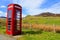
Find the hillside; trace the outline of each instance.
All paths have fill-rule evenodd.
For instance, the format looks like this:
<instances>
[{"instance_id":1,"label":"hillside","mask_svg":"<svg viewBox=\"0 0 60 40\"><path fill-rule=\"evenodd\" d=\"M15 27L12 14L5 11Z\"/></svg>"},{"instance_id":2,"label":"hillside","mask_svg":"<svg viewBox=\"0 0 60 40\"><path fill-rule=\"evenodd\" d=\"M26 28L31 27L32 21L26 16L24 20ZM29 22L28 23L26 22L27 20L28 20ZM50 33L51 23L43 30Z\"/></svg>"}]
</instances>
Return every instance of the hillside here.
<instances>
[{"instance_id":1,"label":"hillside","mask_svg":"<svg viewBox=\"0 0 60 40\"><path fill-rule=\"evenodd\" d=\"M27 16L23 18L23 23L30 23L43 24L58 24L59 26L60 22L59 24L60 20L60 14L55 13L57 14L54 13L46 12L44 13L43 13L36 15L30 16L32 15L27 15Z\"/></svg>"},{"instance_id":2,"label":"hillside","mask_svg":"<svg viewBox=\"0 0 60 40\"><path fill-rule=\"evenodd\" d=\"M7 18L4 16L0 16L0 18Z\"/></svg>"},{"instance_id":3,"label":"hillside","mask_svg":"<svg viewBox=\"0 0 60 40\"><path fill-rule=\"evenodd\" d=\"M51 13L46 13L46 14L45 13L43 15L41 14L41 15L34 15L34 16L28 15L25 18L23 18L23 26L24 28L30 28L31 27L32 29L41 29L45 31L54 31L55 30L56 32L60 32L60 17L56 16L55 17L53 15L56 15ZM45 16L45 15L48 14L48 16ZM42 15L42 16L41 16Z\"/></svg>"},{"instance_id":4,"label":"hillside","mask_svg":"<svg viewBox=\"0 0 60 40\"><path fill-rule=\"evenodd\" d=\"M44 12L45 13L41 13L39 14L34 16L39 16L48 17L50 16L55 17L60 17L60 14L56 13Z\"/></svg>"},{"instance_id":5,"label":"hillside","mask_svg":"<svg viewBox=\"0 0 60 40\"><path fill-rule=\"evenodd\" d=\"M51 24L52 25L53 24L60 25L60 17L48 17L36 16L31 16L23 18L23 23L29 23L34 24L32 23L39 24Z\"/></svg>"}]
</instances>

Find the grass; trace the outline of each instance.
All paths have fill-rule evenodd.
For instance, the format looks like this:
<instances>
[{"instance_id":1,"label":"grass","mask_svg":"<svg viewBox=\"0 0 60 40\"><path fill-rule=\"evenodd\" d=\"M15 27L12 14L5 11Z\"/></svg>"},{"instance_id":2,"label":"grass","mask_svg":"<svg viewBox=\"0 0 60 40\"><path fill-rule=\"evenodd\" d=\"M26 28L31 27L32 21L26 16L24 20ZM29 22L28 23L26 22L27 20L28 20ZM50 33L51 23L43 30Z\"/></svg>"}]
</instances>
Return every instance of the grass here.
<instances>
[{"instance_id":1,"label":"grass","mask_svg":"<svg viewBox=\"0 0 60 40\"><path fill-rule=\"evenodd\" d=\"M6 29L4 25L4 28L3 26L1 27L0 25L0 34L5 34Z\"/></svg>"},{"instance_id":2,"label":"grass","mask_svg":"<svg viewBox=\"0 0 60 40\"><path fill-rule=\"evenodd\" d=\"M17 38L17 40L60 40L60 33L48 32L40 30L36 30L26 29L22 29L23 32L21 37ZM60 17L36 17L32 16L34 17L27 17L23 19L23 23L28 23L35 24L33 23L38 24L48 24L53 25L51 24L60 25ZM5 25L7 24L3 22L6 22L3 20L4 21L0 20L2 21L1 24L0 23L1 28L0 26L0 32L1 34L5 34L5 29L6 31L5 26L2 26L1 25Z\"/></svg>"},{"instance_id":3,"label":"grass","mask_svg":"<svg viewBox=\"0 0 60 40\"><path fill-rule=\"evenodd\" d=\"M53 25L51 24L60 25L60 17L37 17L31 16L33 17L25 17L27 18L23 19L23 23L29 23L34 24L32 23L41 24L49 24Z\"/></svg>"},{"instance_id":4,"label":"grass","mask_svg":"<svg viewBox=\"0 0 60 40\"><path fill-rule=\"evenodd\" d=\"M48 32L40 30L38 30L32 29L34 30L22 28L22 35L19 36L21 37L17 37L17 40L60 40L60 33ZM0 28L0 32L1 34L5 34L5 28Z\"/></svg>"},{"instance_id":5,"label":"grass","mask_svg":"<svg viewBox=\"0 0 60 40\"><path fill-rule=\"evenodd\" d=\"M6 19L4 18L0 18L0 34L5 34L6 28Z\"/></svg>"},{"instance_id":6,"label":"grass","mask_svg":"<svg viewBox=\"0 0 60 40\"><path fill-rule=\"evenodd\" d=\"M43 32L39 31L32 31L28 29L29 30L25 29L23 30L24 34L21 35L23 36L16 39L19 40L60 40L60 34L58 33L49 32L41 31Z\"/></svg>"}]
</instances>

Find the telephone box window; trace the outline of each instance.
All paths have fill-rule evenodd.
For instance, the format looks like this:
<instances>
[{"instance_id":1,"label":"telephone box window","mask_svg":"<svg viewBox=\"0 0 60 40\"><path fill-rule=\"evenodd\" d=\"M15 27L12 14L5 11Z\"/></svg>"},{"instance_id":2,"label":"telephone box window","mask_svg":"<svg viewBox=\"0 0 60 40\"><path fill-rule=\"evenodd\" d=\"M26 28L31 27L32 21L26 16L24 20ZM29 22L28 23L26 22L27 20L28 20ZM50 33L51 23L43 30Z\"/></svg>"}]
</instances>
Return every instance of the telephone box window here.
<instances>
[{"instance_id":1,"label":"telephone box window","mask_svg":"<svg viewBox=\"0 0 60 40\"><path fill-rule=\"evenodd\" d=\"M16 18L17 26L17 30L20 30L20 25L19 27L20 23L20 11L18 10L16 10Z\"/></svg>"},{"instance_id":2,"label":"telephone box window","mask_svg":"<svg viewBox=\"0 0 60 40\"><path fill-rule=\"evenodd\" d=\"M10 29L10 25L8 25L8 32Z\"/></svg>"},{"instance_id":3,"label":"telephone box window","mask_svg":"<svg viewBox=\"0 0 60 40\"><path fill-rule=\"evenodd\" d=\"M10 28L11 26L11 18L12 10L8 10L8 30L12 29Z\"/></svg>"},{"instance_id":4,"label":"telephone box window","mask_svg":"<svg viewBox=\"0 0 60 40\"><path fill-rule=\"evenodd\" d=\"M12 10L8 10L8 18L11 18L12 14Z\"/></svg>"},{"instance_id":5,"label":"telephone box window","mask_svg":"<svg viewBox=\"0 0 60 40\"><path fill-rule=\"evenodd\" d=\"M16 19L19 20L20 18L20 11L18 10L16 10Z\"/></svg>"}]
</instances>

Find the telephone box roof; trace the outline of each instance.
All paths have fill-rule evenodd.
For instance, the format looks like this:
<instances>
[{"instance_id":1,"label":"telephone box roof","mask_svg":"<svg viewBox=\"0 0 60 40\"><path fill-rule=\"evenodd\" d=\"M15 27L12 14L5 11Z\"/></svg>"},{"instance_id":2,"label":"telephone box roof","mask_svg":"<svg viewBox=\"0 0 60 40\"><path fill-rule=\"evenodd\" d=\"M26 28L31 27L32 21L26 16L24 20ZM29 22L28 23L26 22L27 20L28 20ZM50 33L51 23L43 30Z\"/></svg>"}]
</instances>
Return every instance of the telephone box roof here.
<instances>
[{"instance_id":1,"label":"telephone box roof","mask_svg":"<svg viewBox=\"0 0 60 40\"><path fill-rule=\"evenodd\" d=\"M13 5L14 6L20 6L18 7L23 8L18 4L9 4L8 7Z\"/></svg>"}]
</instances>

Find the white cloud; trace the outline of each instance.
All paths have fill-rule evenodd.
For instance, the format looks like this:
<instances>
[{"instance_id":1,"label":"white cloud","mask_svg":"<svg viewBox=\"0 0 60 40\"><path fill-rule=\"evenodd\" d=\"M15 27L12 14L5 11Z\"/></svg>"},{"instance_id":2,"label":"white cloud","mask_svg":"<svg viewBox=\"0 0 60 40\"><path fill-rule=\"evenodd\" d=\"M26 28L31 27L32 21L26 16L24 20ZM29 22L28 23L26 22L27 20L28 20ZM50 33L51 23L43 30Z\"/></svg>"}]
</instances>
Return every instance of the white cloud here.
<instances>
[{"instance_id":1,"label":"white cloud","mask_svg":"<svg viewBox=\"0 0 60 40\"><path fill-rule=\"evenodd\" d=\"M38 8L43 4L41 3L45 3L47 1L45 0L17 0L19 1L16 0L12 1L16 3L21 5L23 7L21 8L26 8L27 9L27 13L31 15L34 15L39 14L43 12L51 12L56 13L60 13L60 2L53 5L49 8L43 8L45 9ZM25 16L24 12L23 15L24 16ZM16 2L16 1L17 1L18 2Z\"/></svg>"},{"instance_id":2,"label":"white cloud","mask_svg":"<svg viewBox=\"0 0 60 40\"><path fill-rule=\"evenodd\" d=\"M7 11L4 16L7 17Z\"/></svg>"},{"instance_id":3,"label":"white cloud","mask_svg":"<svg viewBox=\"0 0 60 40\"><path fill-rule=\"evenodd\" d=\"M6 8L6 6L0 6L0 8Z\"/></svg>"},{"instance_id":4,"label":"white cloud","mask_svg":"<svg viewBox=\"0 0 60 40\"><path fill-rule=\"evenodd\" d=\"M21 6L31 9L38 8L39 4L40 6L43 1L44 3L44 0L36 0L38 1L34 0L22 0L21 4L23 5Z\"/></svg>"},{"instance_id":5,"label":"white cloud","mask_svg":"<svg viewBox=\"0 0 60 40\"><path fill-rule=\"evenodd\" d=\"M0 11L0 15L1 17L3 12L1 11Z\"/></svg>"},{"instance_id":6,"label":"white cloud","mask_svg":"<svg viewBox=\"0 0 60 40\"><path fill-rule=\"evenodd\" d=\"M5 16L6 18L6 13L2 11L0 11L0 16Z\"/></svg>"},{"instance_id":7,"label":"white cloud","mask_svg":"<svg viewBox=\"0 0 60 40\"><path fill-rule=\"evenodd\" d=\"M0 15L1 14L4 12L0 11Z\"/></svg>"},{"instance_id":8,"label":"white cloud","mask_svg":"<svg viewBox=\"0 0 60 40\"><path fill-rule=\"evenodd\" d=\"M16 1L18 0L13 0L13 2L21 5L23 7L21 8L26 8L27 10L28 15L29 14L33 14L33 16L35 12L35 14L40 12L38 11L39 9L38 8L41 4L45 2L45 0L20 0ZM25 16L25 14L23 12L24 15L22 16Z\"/></svg>"},{"instance_id":9,"label":"white cloud","mask_svg":"<svg viewBox=\"0 0 60 40\"><path fill-rule=\"evenodd\" d=\"M22 13L22 17L25 17L27 15L23 14Z\"/></svg>"},{"instance_id":10,"label":"white cloud","mask_svg":"<svg viewBox=\"0 0 60 40\"><path fill-rule=\"evenodd\" d=\"M39 8L35 9L28 10L30 15L34 15L39 14L43 12L49 12L56 13L60 13L60 2L58 3L57 3L53 5L49 8L40 9L42 8L38 9Z\"/></svg>"},{"instance_id":11,"label":"white cloud","mask_svg":"<svg viewBox=\"0 0 60 40\"><path fill-rule=\"evenodd\" d=\"M46 9L46 11L56 13L60 13L60 2L58 3L57 3L51 6L50 8Z\"/></svg>"},{"instance_id":12,"label":"white cloud","mask_svg":"<svg viewBox=\"0 0 60 40\"><path fill-rule=\"evenodd\" d=\"M42 5L41 4L45 2L45 0L36 0L38 1L34 0L22 0L20 4L22 5L22 7L27 9L27 13L31 15L34 15L40 12L41 11L37 8ZM23 12L23 14L24 14L24 13Z\"/></svg>"}]
</instances>

